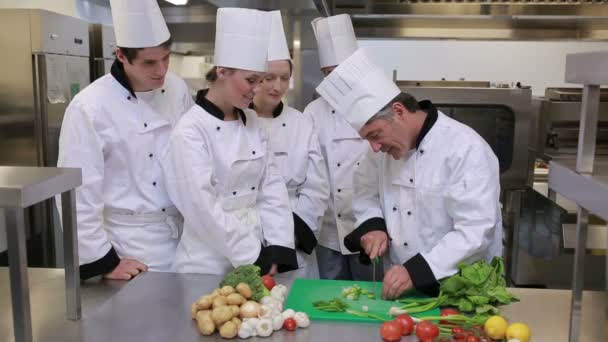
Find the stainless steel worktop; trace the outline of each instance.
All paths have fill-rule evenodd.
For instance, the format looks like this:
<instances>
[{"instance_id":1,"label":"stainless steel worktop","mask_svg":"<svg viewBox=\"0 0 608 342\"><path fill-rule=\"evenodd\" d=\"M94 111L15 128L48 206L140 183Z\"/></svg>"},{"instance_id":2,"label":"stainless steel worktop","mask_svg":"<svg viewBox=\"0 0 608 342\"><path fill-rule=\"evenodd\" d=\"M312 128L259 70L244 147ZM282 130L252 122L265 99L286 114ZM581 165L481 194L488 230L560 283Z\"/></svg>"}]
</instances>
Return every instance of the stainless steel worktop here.
<instances>
[{"instance_id":1,"label":"stainless steel worktop","mask_svg":"<svg viewBox=\"0 0 608 342\"><path fill-rule=\"evenodd\" d=\"M29 269L34 341L147 341L226 341L217 335L211 338L204 338L198 335L189 316L189 306L195 299L216 287L221 278L214 276L165 273L144 273L130 282L100 280L84 283L81 288L82 294L83 314L81 322L68 321L65 317L63 269ZM511 322L522 321L531 326L534 342L548 341L555 342L567 340L570 299L571 291L565 290L511 289L522 301L502 308L503 313ZM314 321L309 329L299 329L295 332L277 331L269 338L258 338L257 341L349 341L380 341L378 325L374 324L322 322ZM603 310L606 299L602 292L585 292L584 299L581 341L597 342L607 340L602 334ZM0 332L0 341L13 341L11 306L7 269L0 267ZM285 279L278 275L277 281L287 285ZM403 341L416 341L411 336Z\"/></svg>"}]
</instances>

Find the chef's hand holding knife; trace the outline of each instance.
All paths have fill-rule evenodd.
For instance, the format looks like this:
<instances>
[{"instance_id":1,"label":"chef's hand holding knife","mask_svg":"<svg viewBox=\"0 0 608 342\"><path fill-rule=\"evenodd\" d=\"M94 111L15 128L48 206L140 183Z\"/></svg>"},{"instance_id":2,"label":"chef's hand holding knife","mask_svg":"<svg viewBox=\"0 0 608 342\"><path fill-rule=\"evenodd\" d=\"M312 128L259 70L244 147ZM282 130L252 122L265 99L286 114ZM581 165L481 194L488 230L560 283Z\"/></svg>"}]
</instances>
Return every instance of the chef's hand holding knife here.
<instances>
[{"instance_id":1,"label":"chef's hand holding knife","mask_svg":"<svg viewBox=\"0 0 608 342\"><path fill-rule=\"evenodd\" d=\"M383 284L382 297L385 299L393 299L397 298L406 291L413 288L413 283L408 271L403 265L399 264L400 265L393 265L385 274ZM361 237L361 246L370 259L373 260L377 257L382 257L386 254L388 247L388 237L385 231L371 231Z\"/></svg>"}]
</instances>

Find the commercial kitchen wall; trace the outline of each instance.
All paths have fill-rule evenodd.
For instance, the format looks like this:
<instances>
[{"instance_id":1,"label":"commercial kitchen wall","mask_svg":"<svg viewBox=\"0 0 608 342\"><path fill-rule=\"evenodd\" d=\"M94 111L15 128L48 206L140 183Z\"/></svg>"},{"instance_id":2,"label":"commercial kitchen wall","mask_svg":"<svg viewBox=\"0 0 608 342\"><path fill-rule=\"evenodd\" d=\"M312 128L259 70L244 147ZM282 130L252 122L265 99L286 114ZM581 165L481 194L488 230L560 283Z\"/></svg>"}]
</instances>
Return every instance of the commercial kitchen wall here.
<instances>
[{"instance_id":1,"label":"commercial kitchen wall","mask_svg":"<svg viewBox=\"0 0 608 342\"><path fill-rule=\"evenodd\" d=\"M456 80L463 78L467 80L515 83L519 81L523 84L532 86L533 95L543 95L546 87L565 86L575 86L564 83L565 63L566 55L570 53L591 51L608 50L608 42L560 41L469 41L447 40L430 40L362 39L358 44L366 49L371 57L392 77L393 68L397 70L397 79L404 80Z\"/></svg>"},{"instance_id":2,"label":"commercial kitchen wall","mask_svg":"<svg viewBox=\"0 0 608 342\"><path fill-rule=\"evenodd\" d=\"M92 23L99 23L107 25L112 25L111 12L108 2L99 1L93 0L0 0L0 8L29 8L46 10L82 19Z\"/></svg>"}]
</instances>

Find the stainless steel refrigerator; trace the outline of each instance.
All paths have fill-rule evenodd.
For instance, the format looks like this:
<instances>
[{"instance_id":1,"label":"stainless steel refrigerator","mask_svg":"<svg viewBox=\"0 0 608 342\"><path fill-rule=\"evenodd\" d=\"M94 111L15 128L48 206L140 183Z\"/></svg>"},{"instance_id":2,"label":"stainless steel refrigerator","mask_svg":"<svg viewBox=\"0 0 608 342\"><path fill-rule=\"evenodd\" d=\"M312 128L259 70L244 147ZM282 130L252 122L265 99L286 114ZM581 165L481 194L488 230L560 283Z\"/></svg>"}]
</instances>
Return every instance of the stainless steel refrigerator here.
<instances>
[{"instance_id":1,"label":"stainless steel refrigerator","mask_svg":"<svg viewBox=\"0 0 608 342\"><path fill-rule=\"evenodd\" d=\"M39 9L1 9L0 14L0 45L2 49L0 83L0 165L35 166L56 166L58 151L58 140L64 113L71 99L90 82L89 63L89 43L88 22L79 19ZM32 208L27 218L27 229L26 233L28 240L28 257L30 266L42 266L47 267L60 266L61 246L60 229L53 204L51 200Z\"/></svg>"},{"instance_id":2,"label":"stainless steel refrigerator","mask_svg":"<svg viewBox=\"0 0 608 342\"><path fill-rule=\"evenodd\" d=\"M110 73L111 67L115 59L116 42L113 27L100 24L89 24L90 50L91 72L91 82L106 74Z\"/></svg>"}]
</instances>

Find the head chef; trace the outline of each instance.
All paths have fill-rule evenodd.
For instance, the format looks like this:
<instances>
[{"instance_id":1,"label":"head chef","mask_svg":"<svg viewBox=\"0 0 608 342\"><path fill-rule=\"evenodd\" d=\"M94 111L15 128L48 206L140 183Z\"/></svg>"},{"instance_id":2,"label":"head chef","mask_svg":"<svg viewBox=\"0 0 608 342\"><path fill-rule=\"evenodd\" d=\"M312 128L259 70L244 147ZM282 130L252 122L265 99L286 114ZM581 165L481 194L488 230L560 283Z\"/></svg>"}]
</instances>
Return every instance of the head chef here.
<instances>
[{"instance_id":1,"label":"head chef","mask_svg":"<svg viewBox=\"0 0 608 342\"><path fill-rule=\"evenodd\" d=\"M386 256L389 260L384 278L383 293L384 298L397 298L409 289L415 288L433 295L438 291L439 280L456 273L458 263L491 258L502 254L502 230L500 204L499 168L497 158L485 140L469 127L450 118L442 113L429 101L418 101L412 96L401 91L368 56L363 49L359 49L331 73L317 88L320 95L368 142L371 147L355 173L353 207L356 229L344 239L345 246L352 251L360 251L370 259Z\"/></svg>"}]
</instances>

